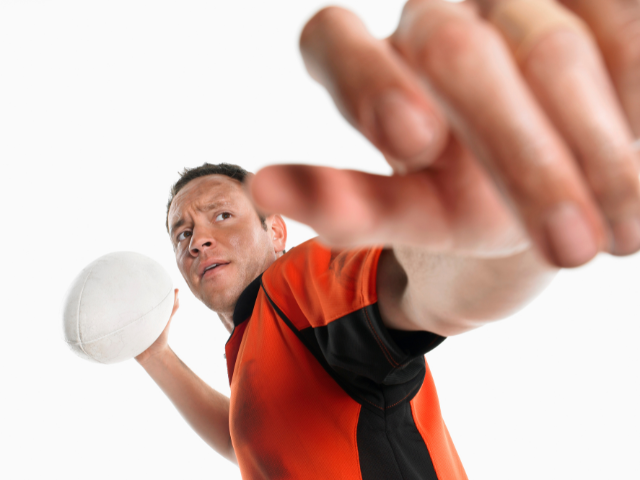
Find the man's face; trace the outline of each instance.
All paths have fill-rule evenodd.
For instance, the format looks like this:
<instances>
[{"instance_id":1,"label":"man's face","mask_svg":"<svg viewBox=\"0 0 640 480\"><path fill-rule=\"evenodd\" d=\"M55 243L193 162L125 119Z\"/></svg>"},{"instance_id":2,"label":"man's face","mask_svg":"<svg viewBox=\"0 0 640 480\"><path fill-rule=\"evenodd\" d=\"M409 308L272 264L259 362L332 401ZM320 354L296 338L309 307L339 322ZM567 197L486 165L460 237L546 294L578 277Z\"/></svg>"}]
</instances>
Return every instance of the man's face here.
<instances>
[{"instance_id":1,"label":"man's face","mask_svg":"<svg viewBox=\"0 0 640 480\"><path fill-rule=\"evenodd\" d=\"M224 175L208 175L191 181L175 196L170 207L168 221L178 267L194 295L215 312L228 314L232 312L238 298L246 286L260 274L275 260L276 256L269 228L265 231L257 214L238 181Z\"/></svg>"}]
</instances>

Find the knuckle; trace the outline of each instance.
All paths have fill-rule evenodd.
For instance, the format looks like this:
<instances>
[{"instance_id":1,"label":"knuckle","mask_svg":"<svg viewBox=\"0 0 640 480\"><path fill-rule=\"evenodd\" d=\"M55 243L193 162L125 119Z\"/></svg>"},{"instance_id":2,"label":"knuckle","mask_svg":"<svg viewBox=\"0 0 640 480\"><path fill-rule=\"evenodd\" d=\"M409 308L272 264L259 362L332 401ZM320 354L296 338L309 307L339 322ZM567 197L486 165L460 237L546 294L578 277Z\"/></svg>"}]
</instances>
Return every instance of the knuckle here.
<instances>
[{"instance_id":1,"label":"knuckle","mask_svg":"<svg viewBox=\"0 0 640 480\"><path fill-rule=\"evenodd\" d=\"M565 30L552 30L541 37L527 55L525 65L529 66L539 64L553 64L554 68L561 69L580 61L583 57L582 52L589 47L585 36L575 31Z\"/></svg>"},{"instance_id":2,"label":"knuckle","mask_svg":"<svg viewBox=\"0 0 640 480\"><path fill-rule=\"evenodd\" d=\"M454 74L458 72L463 72L475 67L478 63L483 61L487 55L492 54L493 48L499 39L496 33L479 21L471 21L466 18L456 18L448 21L440 26L435 32L419 53L419 62L435 73Z\"/></svg>"},{"instance_id":3,"label":"knuckle","mask_svg":"<svg viewBox=\"0 0 640 480\"><path fill-rule=\"evenodd\" d=\"M640 201L640 193L637 175L631 174L625 169L610 169L604 174L594 176L591 183L592 190L599 201L605 213L609 216L624 216L630 211L636 210Z\"/></svg>"},{"instance_id":4,"label":"knuckle","mask_svg":"<svg viewBox=\"0 0 640 480\"><path fill-rule=\"evenodd\" d=\"M376 236L380 228L382 219L373 212L370 204L365 199L353 197L348 199L344 197L342 202L337 202L329 206L323 215L324 220L320 230L324 232L326 237L330 239L333 244L338 245L352 245L362 241Z\"/></svg>"},{"instance_id":5,"label":"knuckle","mask_svg":"<svg viewBox=\"0 0 640 480\"><path fill-rule=\"evenodd\" d=\"M474 48L477 33L479 32L475 29L470 27L467 22L456 20L450 20L436 31L432 39L434 44L453 55L459 54L463 54Z\"/></svg>"}]
</instances>

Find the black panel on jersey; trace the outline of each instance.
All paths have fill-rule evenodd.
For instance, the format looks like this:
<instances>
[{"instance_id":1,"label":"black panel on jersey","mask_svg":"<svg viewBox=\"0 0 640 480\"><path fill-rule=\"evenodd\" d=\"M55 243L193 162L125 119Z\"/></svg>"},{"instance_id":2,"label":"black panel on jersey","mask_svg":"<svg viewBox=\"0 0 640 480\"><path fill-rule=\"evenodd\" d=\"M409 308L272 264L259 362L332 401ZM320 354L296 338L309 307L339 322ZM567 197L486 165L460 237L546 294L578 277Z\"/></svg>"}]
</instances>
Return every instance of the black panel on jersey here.
<instances>
[{"instance_id":1,"label":"black panel on jersey","mask_svg":"<svg viewBox=\"0 0 640 480\"><path fill-rule=\"evenodd\" d=\"M250 318L253 312L258 294L261 286L262 274L261 274L249 284L241 294L238 299L234 308L233 317L234 327L242 323Z\"/></svg>"},{"instance_id":2,"label":"black panel on jersey","mask_svg":"<svg viewBox=\"0 0 640 480\"><path fill-rule=\"evenodd\" d=\"M361 410L357 428L357 442L362 476L363 480L401 479L406 480L437 480L437 476L428 450L414 422L409 403L405 402L398 408L381 417L366 409Z\"/></svg>"},{"instance_id":3,"label":"black panel on jersey","mask_svg":"<svg viewBox=\"0 0 640 480\"><path fill-rule=\"evenodd\" d=\"M396 345L408 355L413 356L423 355L432 350L443 342L447 338L425 331L405 331L385 328Z\"/></svg>"},{"instance_id":4,"label":"black panel on jersey","mask_svg":"<svg viewBox=\"0 0 640 480\"><path fill-rule=\"evenodd\" d=\"M363 480L415 480L437 480L429 452L414 422L409 402L419 391L426 373L424 354L439 345L446 338L429 332L406 332L387 329L382 322L377 304L370 305L331 322L327 326L298 330L273 301L263 286L267 298L277 314L314 356L327 373L340 385L343 390L362 406L357 428L357 442Z\"/></svg>"},{"instance_id":5,"label":"black panel on jersey","mask_svg":"<svg viewBox=\"0 0 640 480\"><path fill-rule=\"evenodd\" d=\"M287 317L273 301L266 290L263 285L263 290L269 302L276 312L278 316L290 329L314 356L324 369L341 387L347 393L359 403L361 403L357 392L346 380L341 377L333 370L324 357L318 345L312 330L314 329L308 328L301 331L296 328Z\"/></svg>"}]
</instances>

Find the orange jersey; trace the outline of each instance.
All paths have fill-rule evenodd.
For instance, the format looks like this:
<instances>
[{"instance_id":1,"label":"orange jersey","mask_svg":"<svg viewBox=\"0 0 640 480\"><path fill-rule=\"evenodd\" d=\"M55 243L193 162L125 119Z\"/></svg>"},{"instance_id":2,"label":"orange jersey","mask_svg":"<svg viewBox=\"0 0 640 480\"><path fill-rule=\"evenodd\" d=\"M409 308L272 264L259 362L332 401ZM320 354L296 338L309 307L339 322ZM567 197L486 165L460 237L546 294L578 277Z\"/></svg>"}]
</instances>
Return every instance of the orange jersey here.
<instances>
[{"instance_id":1,"label":"orange jersey","mask_svg":"<svg viewBox=\"0 0 640 480\"><path fill-rule=\"evenodd\" d=\"M230 422L231 437L243 479L263 480L357 480L462 480L467 478L442 418L435 388L424 354L441 343L445 338L429 332L402 332L384 327L377 305L376 272L381 248L333 251L312 240L294 248L278 260L247 288L239 298L234 314L234 330L225 348L231 389Z\"/></svg>"}]
</instances>

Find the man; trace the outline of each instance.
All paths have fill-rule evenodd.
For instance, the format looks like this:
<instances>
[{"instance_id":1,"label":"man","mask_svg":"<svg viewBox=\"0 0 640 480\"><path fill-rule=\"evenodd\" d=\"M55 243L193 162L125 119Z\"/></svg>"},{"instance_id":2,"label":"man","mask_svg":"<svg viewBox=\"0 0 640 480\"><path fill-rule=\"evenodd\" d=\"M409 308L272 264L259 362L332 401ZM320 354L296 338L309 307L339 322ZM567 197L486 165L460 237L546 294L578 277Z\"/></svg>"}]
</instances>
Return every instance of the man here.
<instances>
[{"instance_id":1,"label":"man","mask_svg":"<svg viewBox=\"0 0 640 480\"><path fill-rule=\"evenodd\" d=\"M204 385L167 347L167 332L138 359L200 435L217 451L238 463L245 478L467 478L440 416L435 392L423 355L447 337L506 316L525 304L547 284L558 266L578 266L602 251L624 255L640 248L640 199L631 130L638 132L637 103L628 87L624 62L607 64L628 118L624 115L586 27L552 2L478 2L512 48L513 58L496 33L471 10L434 0L408 2L397 32L385 44L372 39L353 15L340 9L326 9L311 20L302 34L302 48L310 73L327 86L346 117L381 149L401 176L381 177L362 173L301 166L270 167L259 172L248 187L253 200L263 211L283 213L313 226L328 243L347 248L329 249L312 240L284 254L287 231L281 216L257 214L241 185L249 181L242 170L229 166L207 166L187 172L174 190L168 213L168 226L179 267L192 292L219 316L232 335L226 346L232 402ZM603 51L614 36L609 22L623 8L570 2L597 34ZM426 80L430 90L422 89L418 80Z\"/></svg>"},{"instance_id":2,"label":"man","mask_svg":"<svg viewBox=\"0 0 640 480\"><path fill-rule=\"evenodd\" d=\"M186 171L173 189L166 220L180 270L195 296L217 313L231 334L226 349L232 393L230 401L207 386L183 365L167 345L167 329L160 339L138 359L194 428L214 449L231 460L237 459L245 478L465 478L463 469L440 416L435 389L422 355L451 335L506 314L533 295L549 281L553 270L529 250L497 260L445 260L427 257L420 247L331 250L312 240L284 254L287 227L279 215L259 216L242 186L248 174L236 165L206 165ZM428 286L436 277L440 286Z\"/></svg>"}]
</instances>

